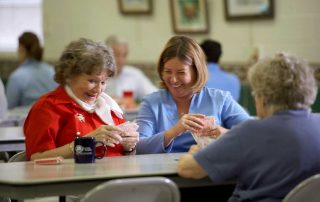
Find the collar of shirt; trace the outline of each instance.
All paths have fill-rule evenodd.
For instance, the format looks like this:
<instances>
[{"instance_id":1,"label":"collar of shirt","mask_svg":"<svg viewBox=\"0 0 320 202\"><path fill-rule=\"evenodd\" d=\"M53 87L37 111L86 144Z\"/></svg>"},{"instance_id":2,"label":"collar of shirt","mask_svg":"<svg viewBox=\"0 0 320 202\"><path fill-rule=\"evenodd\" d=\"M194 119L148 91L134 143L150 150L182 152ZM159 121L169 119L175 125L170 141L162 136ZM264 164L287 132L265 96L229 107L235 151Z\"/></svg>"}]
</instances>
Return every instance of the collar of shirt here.
<instances>
[{"instance_id":1,"label":"collar of shirt","mask_svg":"<svg viewBox=\"0 0 320 202\"><path fill-rule=\"evenodd\" d=\"M115 125L112 117L111 112L112 110L118 118L123 118L123 112L117 103L109 96L103 92L101 94L97 99L96 103L92 105L90 105L82 101L74 94L69 86L65 85L64 88L66 92L75 102L79 104L82 109L91 113L95 112L104 123L111 125Z\"/></svg>"},{"instance_id":2,"label":"collar of shirt","mask_svg":"<svg viewBox=\"0 0 320 202\"><path fill-rule=\"evenodd\" d=\"M219 65L220 64L214 63L208 63L207 66L208 66L208 70L211 72L218 72L222 71Z\"/></svg>"}]
</instances>

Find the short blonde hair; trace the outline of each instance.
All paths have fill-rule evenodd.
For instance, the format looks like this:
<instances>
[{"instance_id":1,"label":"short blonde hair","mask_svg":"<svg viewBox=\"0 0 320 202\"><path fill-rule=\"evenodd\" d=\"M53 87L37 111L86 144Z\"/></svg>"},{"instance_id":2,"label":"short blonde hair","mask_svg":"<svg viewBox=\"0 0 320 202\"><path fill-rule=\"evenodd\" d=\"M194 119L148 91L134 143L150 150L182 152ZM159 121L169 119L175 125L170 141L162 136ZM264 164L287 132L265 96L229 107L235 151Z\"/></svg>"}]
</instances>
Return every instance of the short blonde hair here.
<instances>
[{"instance_id":1,"label":"short blonde hair","mask_svg":"<svg viewBox=\"0 0 320 202\"><path fill-rule=\"evenodd\" d=\"M85 73L90 75L94 73L98 73L106 71L109 77L112 77L115 73L116 69L115 62L112 50L103 43L101 42L95 42L89 39L82 38L78 40L71 42L66 48L62 54L58 62L55 66L55 81L60 84L65 84L67 79L71 78L80 74Z\"/></svg>"},{"instance_id":2,"label":"short blonde hair","mask_svg":"<svg viewBox=\"0 0 320 202\"><path fill-rule=\"evenodd\" d=\"M170 38L161 54L158 63L158 73L161 79L160 86L163 88L167 89L167 86L166 86L162 76L164 65L167 61L173 58L177 58L186 64L191 66L195 70L196 74L195 78L196 78L195 82L192 87L193 92L198 92L204 87L207 82L208 78L208 70L206 64L206 59L204 54L201 48L192 38L185 36L175 36Z\"/></svg>"},{"instance_id":3,"label":"short blonde hair","mask_svg":"<svg viewBox=\"0 0 320 202\"><path fill-rule=\"evenodd\" d=\"M274 112L291 109L310 109L310 107L315 101L317 90L317 85L313 70L307 63L307 62L297 57L284 52L276 54L274 57L265 59L260 61L250 68L248 74L248 78L252 88L253 93L264 98L271 111Z\"/></svg>"}]
</instances>

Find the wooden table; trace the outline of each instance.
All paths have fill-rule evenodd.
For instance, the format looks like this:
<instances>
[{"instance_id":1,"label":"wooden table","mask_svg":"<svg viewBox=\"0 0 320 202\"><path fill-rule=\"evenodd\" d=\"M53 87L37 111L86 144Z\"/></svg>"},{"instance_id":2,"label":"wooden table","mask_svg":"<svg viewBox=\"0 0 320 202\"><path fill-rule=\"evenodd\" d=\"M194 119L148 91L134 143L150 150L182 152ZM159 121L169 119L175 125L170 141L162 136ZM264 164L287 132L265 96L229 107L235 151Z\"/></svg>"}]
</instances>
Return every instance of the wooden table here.
<instances>
[{"instance_id":1,"label":"wooden table","mask_svg":"<svg viewBox=\"0 0 320 202\"><path fill-rule=\"evenodd\" d=\"M22 127L0 127L0 152L19 151L25 150L25 138L24 136Z\"/></svg>"}]
</instances>

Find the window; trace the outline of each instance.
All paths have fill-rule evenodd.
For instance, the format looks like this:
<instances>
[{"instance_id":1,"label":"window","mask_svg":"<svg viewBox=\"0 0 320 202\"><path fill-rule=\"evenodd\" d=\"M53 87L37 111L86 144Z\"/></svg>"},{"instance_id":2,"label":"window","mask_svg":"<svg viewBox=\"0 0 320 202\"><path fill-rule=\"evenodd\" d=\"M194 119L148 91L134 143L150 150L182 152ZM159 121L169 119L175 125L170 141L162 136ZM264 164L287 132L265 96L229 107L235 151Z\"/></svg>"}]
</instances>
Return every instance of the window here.
<instances>
[{"instance_id":1,"label":"window","mask_svg":"<svg viewBox=\"0 0 320 202\"><path fill-rule=\"evenodd\" d=\"M18 37L25 31L31 31L36 33L42 43L43 43L42 15L42 0L0 0L0 52L15 52L17 48L18 44Z\"/></svg>"}]
</instances>

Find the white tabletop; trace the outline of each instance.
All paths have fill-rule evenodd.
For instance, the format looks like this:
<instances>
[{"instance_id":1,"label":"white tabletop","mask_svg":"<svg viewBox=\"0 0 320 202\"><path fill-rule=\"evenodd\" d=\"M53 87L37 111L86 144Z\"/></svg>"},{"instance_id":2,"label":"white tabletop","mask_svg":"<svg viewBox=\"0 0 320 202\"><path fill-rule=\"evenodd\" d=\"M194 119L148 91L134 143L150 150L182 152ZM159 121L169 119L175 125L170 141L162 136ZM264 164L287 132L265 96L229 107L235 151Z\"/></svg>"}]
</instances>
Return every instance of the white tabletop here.
<instances>
[{"instance_id":1,"label":"white tabletop","mask_svg":"<svg viewBox=\"0 0 320 202\"><path fill-rule=\"evenodd\" d=\"M169 174L176 174L176 166L178 158L181 154L178 153L174 154L164 154L142 155L136 155L117 157L108 157L101 159L97 159L95 164L76 164L73 159L64 159L62 163L58 165L38 165L31 161L27 162L19 162L3 164L0 165L0 183L12 184L12 185L52 183L66 181L80 181L104 178L106 179L111 178L126 177L150 175ZM14 175L8 175L3 173L14 173Z\"/></svg>"},{"instance_id":2,"label":"white tabletop","mask_svg":"<svg viewBox=\"0 0 320 202\"><path fill-rule=\"evenodd\" d=\"M25 138L24 136L22 127L0 127L0 152L3 151L20 151L25 150Z\"/></svg>"},{"instance_id":3,"label":"white tabletop","mask_svg":"<svg viewBox=\"0 0 320 202\"><path fill-rule=\"evenodd\" d=\"M181 153L176 153L172 154L159 154L137 155L118 157L109 157L99 160L94 164L75 164L73 159L65 159L61 165L37 165L32 162L26 162L4 163L0 164L0 196L5 196L20 199L35 197L79 194L83 194L95 186L108 180L119 178L155 176L163 176L168 177L177 183L179 187L201 186L211 184L210 179L194 180L184 179L178 176L176 171L177 163Z\"/></svg>"},{"instance_id":4,"label":"white tabletop","mask_svg":"<svg viewBox=\"0 0 320 202\"><path fill-rule=\"evenodd\" d=\"M31 106L21 106L8 110L7 117L5 120L1 120L0 125L0 127L20 126L22 126L27 116L27 115L31 108Z\"/></svg>"}]
</instances>

